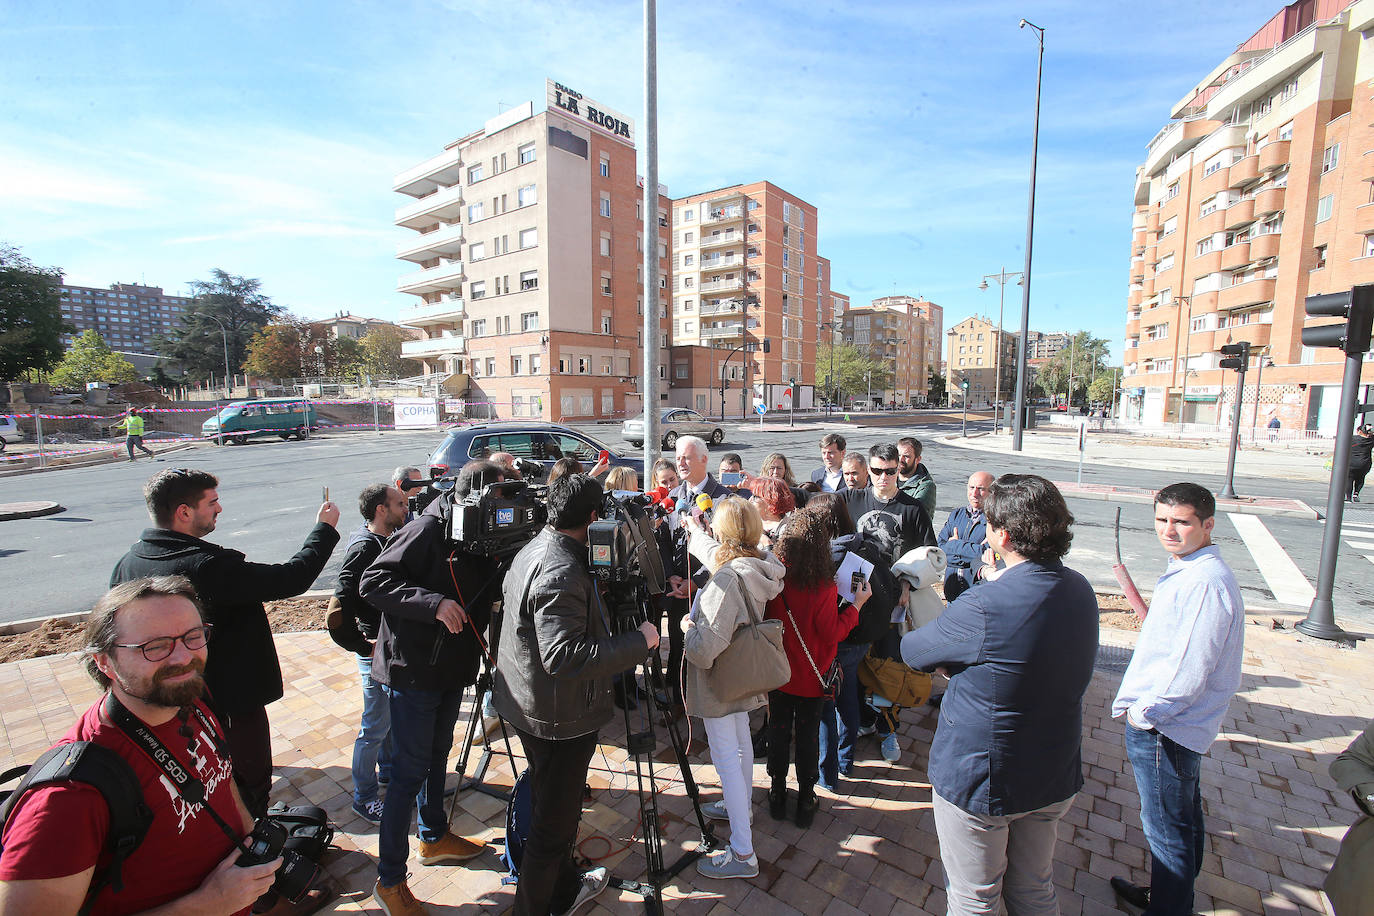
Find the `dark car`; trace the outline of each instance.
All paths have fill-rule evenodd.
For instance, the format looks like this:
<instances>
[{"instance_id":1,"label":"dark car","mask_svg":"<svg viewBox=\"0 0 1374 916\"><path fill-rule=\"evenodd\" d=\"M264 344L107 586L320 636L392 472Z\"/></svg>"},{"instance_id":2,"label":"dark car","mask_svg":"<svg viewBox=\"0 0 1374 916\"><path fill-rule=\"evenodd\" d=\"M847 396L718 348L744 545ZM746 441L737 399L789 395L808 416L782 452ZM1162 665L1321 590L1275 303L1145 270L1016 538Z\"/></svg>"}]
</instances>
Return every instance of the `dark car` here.
<instances>
[{"instance_id":1,"label":"dark car","mask_svg":"<svg viewBox=\"0 0 1374 916\"><path fill-rule=\"evenodd\" d=\"M600 442L584 433L566 427L548 423L511 421L460 426L450 429L429 459L432 475L455 474L470 460L484 458L496 452L508 452L517 458L539 463L542 467L537 479L544 480L556 461L564 457L577 458L588 472L597 462L600 451L608 451L611 467L624 466L641 473L643 465L642 459L621 457Z\"/></svg>"}]
</instances>

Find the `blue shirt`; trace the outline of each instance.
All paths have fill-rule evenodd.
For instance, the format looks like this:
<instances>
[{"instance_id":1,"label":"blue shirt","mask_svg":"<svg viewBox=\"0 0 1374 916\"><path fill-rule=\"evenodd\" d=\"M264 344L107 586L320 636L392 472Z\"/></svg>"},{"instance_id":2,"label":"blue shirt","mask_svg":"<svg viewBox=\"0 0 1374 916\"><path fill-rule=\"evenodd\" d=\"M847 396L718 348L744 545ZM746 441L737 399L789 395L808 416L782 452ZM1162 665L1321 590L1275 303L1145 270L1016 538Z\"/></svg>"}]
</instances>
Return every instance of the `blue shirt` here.
<instances>
[{"instance_id":1,"label":"blue shirt","mask_svg":"<svg viewBox=\"0 0 1374 916\"><path fill-rule=\"evenodd\" d=\"M1136 727L1154 728L1178 744L1197 753L1205 754L1217 735L1233 694L1240 687L1243 646L1244 609L1236 578L1213 544L1183 557L1173 557L1158 582L1133 655L1111 710L1114 718L1125 714Z\"/></svg>"}]
</instances>

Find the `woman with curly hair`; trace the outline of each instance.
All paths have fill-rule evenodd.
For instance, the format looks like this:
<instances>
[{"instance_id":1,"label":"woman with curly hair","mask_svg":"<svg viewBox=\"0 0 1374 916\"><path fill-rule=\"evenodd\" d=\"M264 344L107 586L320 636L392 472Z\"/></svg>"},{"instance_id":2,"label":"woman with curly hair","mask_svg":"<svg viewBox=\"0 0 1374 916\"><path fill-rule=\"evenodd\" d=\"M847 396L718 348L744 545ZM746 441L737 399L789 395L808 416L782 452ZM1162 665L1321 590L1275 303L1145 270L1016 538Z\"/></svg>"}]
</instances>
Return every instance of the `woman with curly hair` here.
<instances>
[{"instance_id":1,"label":"woman with curly hair","mask_svg":"<svg viewBox=\"0 0 1374 916\"><path fill-rule=\"evenodd\" d=\"M767 769L771 779L768 808L773 819L780 820L786 817L786 786L790 753L793 749L798 789L795 823L802 828L810 827L818 806L815 787L819 774L819 734L824 692L821 680L835 658L839 641L855 626L861 608L871 594L866 582L856 593L853 604L840 609L829 535L824 521L817 515L801 511L788 518L777 541L776 555L786 570L781 593L767 604L767 617L783 621L785 649L792 674L787 684L769 693L769 743Z\"/></svg>"},{"instance_id":2,"label":"woman with curly hair","mask_svg":"<svg viewBox=\"0 0 1374 916\"><path fill-rule=\"evenodd\" d=\"M760 477L752 479L750 490L763 522L765 545L770 547L776 540L777 534L782 523L796 508L796 503L791 490L783 479L774 477Z\"/></svg>"},{"instance_id":3,"label":"woman with curly hair","mask_svg":"<svg viewBox=\"0 0 1374 916\"><path fill-rule=\"evenodd\" d=\"M739 498L727 498L716 505L712 524L714 538L700 516L688 521L689 551L712 569L712 576L698 592L690 613L683 621L686 690L684 700L688 712L701 718L725 799L702 807L709 818L729 820L731 831L730 842L724 851L697 861L698 873L711 878L750 878L760 873L751 834L751 801L754 759L748 713L769 701L764 692L727 702L715 691L716 661L745 623L763 620L766 603L783 589L783 564L758 547L764 526L753 502Z\"/></svg>"}]
</instances>

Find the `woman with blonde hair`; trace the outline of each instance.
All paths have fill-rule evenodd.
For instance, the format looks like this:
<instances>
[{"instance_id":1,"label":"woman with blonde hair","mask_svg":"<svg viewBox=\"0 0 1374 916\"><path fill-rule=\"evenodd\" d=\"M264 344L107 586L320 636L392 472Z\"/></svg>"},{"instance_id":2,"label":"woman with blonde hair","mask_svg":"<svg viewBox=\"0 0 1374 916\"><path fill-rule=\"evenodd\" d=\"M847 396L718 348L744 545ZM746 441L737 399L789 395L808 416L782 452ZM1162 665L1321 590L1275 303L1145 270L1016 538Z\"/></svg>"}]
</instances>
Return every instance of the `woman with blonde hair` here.
<instances>
[{"instance_id":1,"label":"woman with blonde hair","mask_svg":"<svg viewBox=\"0 0 1374 916\"><path fill-rule=\"evenodd\" d=\"M710 878L749 878L760 874L751 833L754 755L748 713L768 702L764 692L731 701L722 700L713 688L716 673L713 665L745 623L763 621L767 602L781 592L785 570L780 562L757 546L764 530L758 510L750 501L729 497L716 505L711 534L701 516L689 522L689 550L712 569L712 576L698 593L688 616L683 619L686 688L685 703L688 712L701 718L725 799L703 807L709 817L730 821L731 841L724 851L697 861L698 873Z\"/></svg>"},{"instance_id":2,"label":"woman with blonde hair","mask_svg":"<svg viewBox=\"0 0 1374 916\"><path fill-rule=\"evenodd\" d=\"M606 477L605 488L606 492L617 491L639 491L638 477L634 470L628 467L621 466L612 468Z\"/></svg>"},{"instance_id":3,"label":"woman with blonde hair","mask_svg":"<svg viewBox=\"0 0 1374 916\"><path fill-rule=\"evenodd\" d=\"M761 465L759 477L775 477L783 479L790 488L798 487L788 460L781 452L773 452L766 456Z\"/></svg>"}]
</instances>

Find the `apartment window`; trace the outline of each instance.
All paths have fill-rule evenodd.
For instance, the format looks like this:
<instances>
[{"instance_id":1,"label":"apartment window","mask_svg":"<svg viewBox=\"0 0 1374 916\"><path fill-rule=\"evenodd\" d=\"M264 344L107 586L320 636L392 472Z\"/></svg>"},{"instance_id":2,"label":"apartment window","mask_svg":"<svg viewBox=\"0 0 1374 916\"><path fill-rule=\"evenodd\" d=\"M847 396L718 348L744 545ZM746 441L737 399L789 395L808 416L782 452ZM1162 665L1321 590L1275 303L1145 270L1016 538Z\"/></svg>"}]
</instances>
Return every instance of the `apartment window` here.
<instances>
[{"instance_id":1,"label":"apartment window","mask_svg":"<svg viewBox=\"0 0 1374 916\"><path fill-rule=\"evenodd\" d=\"M526 332L538 330L539 326L539 312L526 312L521 314L521 330Z\"/></svg>"},{"instance_id":2,"label":"apartment window","mask_svg":"<svg viewBox=\"0 0 1374 916\"><path fill-rule=\"evenodd\" d=\"M782 284L783 288L790 288L790 274L786 271L782 271Z\"/></svg>"},{"instance_id":3,"label":"apartment window","mask_svg":"<svg viewBox=\"0 0 1374 916\"><path fill-rule=\"evenodd\" d=\"M477 337L485 336L486 319L476 319L470 322L470 336Z\"/></svg>"},{"instance_id":4,"label":"apartment window","mask_svg":"<svg viewBox=\"0 0 1374 916\"><path fill-rule=\"evenodd\" d=\"M603 315L601 318L601 333L606 334L612 334L612 317L609 315Z\"/></svg>"},{"instance_id":5,"label":"apartment window","mask_svg":"<svg viewBox=\"0 0 1374 916\"><path fill-rule=\"evenodd\" d=\"M536 151L534 142L518 146L518 162L523 165L534 162L536 158Z\"/></svg>"},{"instance_id":6,"label":"apartment window","mask_svg":"<svg viewBox=\"0 0 1374 916\"><path fill-rule=\"evenodd\" d=\"M1321 245L1314 248L1315 258L1314 270L1323 269L1326 265L1327 245Z\"/></svg>"},{"instance_id":7,"label":"apartment window","mask_svg":"<svg viewBox=\"0 0 1374 916\"><path fill-rule=\"evenodd\" d=\"M520 272L520 288L522 291L538 289L538 274L537 270L529 270Z\"/></svg>"},{"instance_id":8,"label":"apartment window","mask_svg":"<svg viewBox=\"0 0 1374 916\"><path fill-rule=\"evenodd\" d=\"M486 359L485 371L485 375L489 377L496 375L496 360L493 356Z\"/></svg>"},{"instance_id":9,"label":"apartment window","mask_svg":"<svg viewBox=\"0 0 1374 916\"><path fill-rule=\"evenodd\" d=\"M1282 141L1287 140L1291 140L1293 133L1293 122L1290 121L1279 129L1278 140Z\"/></svg>"},{"instance_id":10,"label":"apartment window","mask_svg":"<svg viewBox=\"0 0 1374 916\"><path fill-rule=\"evenodd\" d=\"M483 219L485 215L484 206L484 202L476 202L468 206L468 222L472 223Z\"/></svg>"},{"instance_id":11,"label":"apartment window","mask_svg":"<svg viewBox=\"0 0 1374 916\"><path fill-rule=\"evenodd\" d=\"M577 359L577 374L590 374L590 357L586 356L579 356Z\"/></svg>"},{"instance_id":12,"label":"apartment window","mask_svg":"<svg viewBox=\"0 0 1374 916\"><path fill-rule=\"evenodd\" d=\"M694 285L694 280L691 276L682 278L683 287L691 289Z\"/></svg>"},{"instance_id":13,"label":"apartment window","mask_svg":"<svg viewBox=\"0 0 1374 916\"><path fill-rule=\"evenodd\" d=\"M1329 194L1319 198L1316 217L1316 223L1320 223L1330 219L1332 214L1333 200L1334 195Z\"/></svg>"},{"instance_id":14,"label":"apartment window","mask_svg":"<svg viewBox=\"0 0 1374 916\"><path fill-rule=\"evenodd\" d=\"M1192 318L1190 328L1190 332L1199 332L1208 330L1208 317L1206 316Z\"/></svg>"},{"instance_id":15,"label":"apartment window","mask_svg":"<svg viewBox=\"0 0 1374 916\"><path fill-rule=\"evenodd\" d=\"M1165 324L1150 326L1147 332L1149 340L1163 340L1168 338L1168 333L1169 327Z\"/></svg>"},{"instance_id":16,"label":"apartment window","mask_svg":"<svg viewBox=\"0 0 1374 916\"><path fill-rule=\"evenodd\" d=\"M601 216L608 218L611 216L611 200L609 192L601 192L600 197L599 211Z\"/></svg>"},{"instance_id":17,"label":"apartment window","mask_svg":"<svg viewBox=\"0 0 1374 916\"><path fill-rule=\"evenodd\" d=\"M472 243L469 247L469 261L479 261L486 257L485 242Z\"/></svg>"},{"instance_id":18,"label":"apartment window","mask_svg":"<svg viewBox=\"0 0 1374 916\"><path fill-rule=\"evenodd\" d=\"M518 238L519 248L524 249L535 247L538 243L538 235L537 228L528 228L520 231Z\"/></svg>"},{"instance_id":19,"label":"apartment window","mask_svg":"<svg viewBox=\"0 0 1374 916\"><path fill-rule=\"evenodd\" d=\"M517 207L525 207L537 203L537 194L536 185L531 184L519 188L517 192Z\"/></svg>"},{"instance_id":20,"label":"apartment window","mask_svg":"<svg viewBox=\"0 0 1374 916\"><path fill-rule=\"evenodd\" d=\"M538 375L542 370L542 354L530 354L530 365L529 367L531 375Z\"/></svg>"},{"instance_id":21,"label":"apartment window","mask_svg":"<svg viewBox=\"0 0 1374 916\"><path fill-rule=\"evenodd\" d=\"M600 158L599 167L599 173L601 177L609 177L610 169L609 157L604 156Z\"/></svg>"},{"instance_id":22,"label":"apartment window","mask_svg":"<svg viewBox=\"0 0 1374 916\"><path fill-rule=\"evenodd\" d=\"M1173 268L1175 260L1175 255L1171 253L1158 261L1155 268L1156 272L1162 272L1167 271ZM1205 240L1210 243L1210 240ZM1208 246L1210 251L1210 244Z\"/></svg>"},{"instance_id":23,"label":"apartment window","mask_svg":"<svg viewBox=\"0 0 1374 916\"><path fill-rule=\"evenodd\" d=\"M469 185L483 180L484 176L484 169L483 165L479 164L469 167L467 174L467 179Z\"/></svg>"},{"instance_id":24,"label":"apartment window","mask_svg":"<svg viewBox=\"0 0 1374 916\"><path fill-rule=\"evenodd\" d=\"M1296 78L1287 82L1284 86L1281 92L1281 100L1286 101L1292 98L1297 94L1298 86L1298 81ZM1291 129L1291 121L1289 126Z\"/></svg>"},{"instance_id":25,"label":"apartment window","mask_svg":"<svg viewBox=\"0 0 1374 916\"><path fill-rule=\"evenodd\" d=\"M602 294L608 296L612 294L611 279L609 273L603 273L600 286Z\"/></svg>"},{"instance_id":26,"label":"apartment window","mask_svg":"<svg viewBox=\"0 0 1374 916\"><path fill-rule=\"evenodd\" d=\"M1162 238L1174 233L1177 229L1178 217L1174 216L1166 220L1161 230L1160 237Z\"/></svg>"},{"instance_id":27,"label":"apartment window","mask_svg":"<svg viewBox=\"0 0 1374 916\"><path fill-rule=\"evenodd\" d=\"M690 222L694 221L694 210L690 208L682 210L682 218L684 222Z\"/></svg>"},{"instance_id":28,"label":"apartment window","mask_svg":"<svg viewBox=\"0 0 1374 916\"><path fill-rule=\"evenodd\" d=\"M691 254L683 255L683 263L682 261L684 267L689 267L695 265L695 256Z\"/></svg>"},{"instance_id":29,"label":"apartment window","mask_svg":"<svg viewBox=\"0 0 1374 916\"><path fill-rule=\"evenodd\" d=\"M1322 175L1336 168L1339 161L1339 143L1335 143L1325 149L1323 155L1323 161L1321 171Z\"/></svg>"},{"instance_id":30,"label":"apartment window","mask_svg":"<svg viewBox=\"0 0 1374 916\"><path fill-rule=\"evenodd\" d=\"M1199 241L1196 247L1196 255L1201 256L1213 250L1214 244L1213 237L1209 236ZM1164 269L1161 265L1164 263L1162 259L1156 267L1157 271ZM1170 267L1172 267L1172 255L1170 256Z\"/></svg>"},{"instance_id":31,"label":"apartment window","mask_svg":"<svg viewBox=\"0 0 1374 916\"><path fill-rule=\"evenodd\" d=\"M675 378L680 379L684 379L688 378L688 372L689 368L687 364L683 363L675 364L674 371Z\"/></svg>"},{"instance_id":32,"label":"apartment window","mask_svg":"<svg viewBox=\"0 0 1374 916\"><path fill-rule=\"evenodd\" d=\"M517 375L522 374L523 368L523 358L519 355L512 355L510 359L510 375Z\"/></svg>"},{"instance_id":33,"label":"apartment window","mask_svg":"<svg viewBox=\"0 0 1374 916\"><path fill-rule=\"evenodd\" d=\"M471 281L469 289L469 297L474 300L484 298L486 294L486 286L485 281Z\"/></svg>"},{"instance_id":34,"label":"apartment window","mask_svg":"<svg viewBox=\"0 0 1374 916\"><path fill-rule=\"evenodd\" d=\"M1200 208L1199 217L1205 217L1216 211L1218 208L1217 198L1214 196L1203 203Z\"/></svg>"},{"instance_id":35,"label":"apartment window","mask_svg":"<svg viewBox=\"0 0 1374 916\"><path fill-rule=\"evenodd\" d=\"M1364 235L1363 257L1369 257L1374 256L1374 233Z\"/></svg>"},{"instance_id":36,"label":"apartment window","mask_svg":"<svg viewBox=\"0 0 1374 916\"><path fill-rule=\"evenodd\" d=\"M600 240L600 254L608 258L611 254L611 239L609 233L602 233Z\"/></svg>"},{"instance_id":37,"label":"apartment window","mask_svg":"<svg viewBox=\"0 0 1374 916\"><path fill-rule=\"evenodd\" d=\"M1248 240L1250 231L1249 228L1241 230L1236 230L1228 231L1225 235L1225 247L1229 247L1234 244Z\"/></svg>"},{"instance_id":38,"label":"apartment window","mask_svg":"<svg viewBox=\"0 0 1374 916\"><path fill-rule=\"evenodd\" d=\"M1157 305L1162 306L1167 305L1172 302L1173 298L1171 288L1166 288L1158 292L1157 299Z\"/></svg>"}]
</instances>

